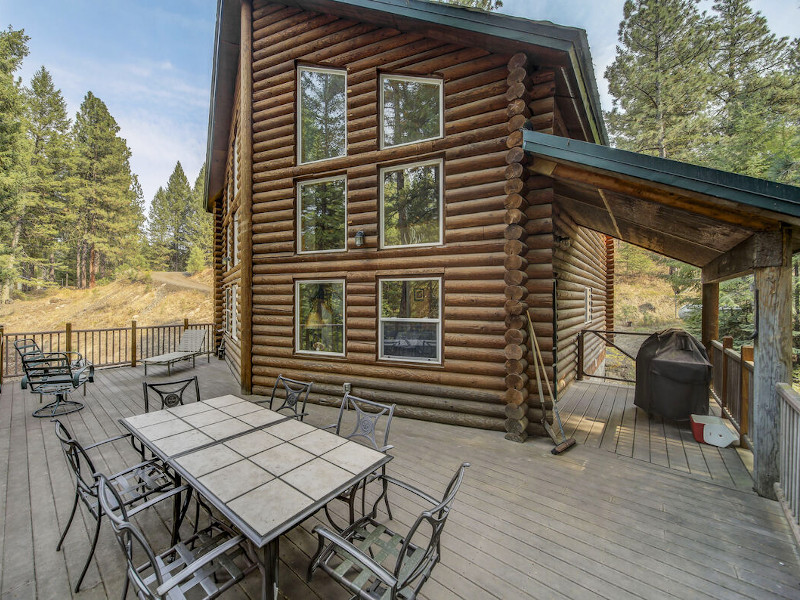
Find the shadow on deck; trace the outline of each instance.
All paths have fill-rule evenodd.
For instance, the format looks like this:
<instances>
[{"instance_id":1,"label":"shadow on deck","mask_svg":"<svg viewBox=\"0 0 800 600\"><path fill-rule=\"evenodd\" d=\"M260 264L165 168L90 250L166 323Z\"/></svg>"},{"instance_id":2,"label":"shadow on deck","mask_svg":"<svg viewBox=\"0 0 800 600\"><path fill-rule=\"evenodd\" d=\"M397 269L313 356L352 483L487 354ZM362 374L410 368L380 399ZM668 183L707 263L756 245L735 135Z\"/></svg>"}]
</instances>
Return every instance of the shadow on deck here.
<instances>
[{"instance_id":1,"label":"shadow on deck","mask_svg":"<svg viewBox=\"0 0 800 600\"><path fill-rule=\"evenodd\" d=\"M390 474L439 493L460 461L472 462L443 538L442 560L423 591L426 599L560 598L655 599L674 598L727 599L800 598L800 561L788 526L777 503L655 461L597 449L611 444L591 426L576 447L561 456L550 455L551 443L539 438L520 445L505 441L500 433L396 418L391 437L395 459L387 465ZM3 598L69 598L89 545L89 522L80 518L68 535L65 552L56 553L55 546L70 509L72 485L49 421L31 417L39 398L20 389L17 381L6 381L0 398L0 592ZM65 418L77 436L88 443L120 432L117 419L144 411L141 396L142 369L120 368L99 371L86 399L86 408ZM289 533L281 543L281 593L290 599L343 599L349 596L319 574L308 587L304 573L317 542L309 533L318 520L313 518ZM123 562L109 526L103 528L97 553L78 598L118 597L122 587ZM192 370L180 368L174 377L198 374L203 398L236 392L238 387L225 365L214 359ZM165 514L150 513L142 525L158 544L168 541ZM231 598L255 597L260 584L256 575L228 593ZM318 425L331 423L335 412L331 407L310 406L309 422ZM399 498L393 505L396 520L408 524L415 507ZM132 458L107 450L100 461L109 469L118 468ZM585 429L587 410L567 416L572 435ZM627 444L621 434L616 436L616 449Z\"/></svg>"}]
</instances>

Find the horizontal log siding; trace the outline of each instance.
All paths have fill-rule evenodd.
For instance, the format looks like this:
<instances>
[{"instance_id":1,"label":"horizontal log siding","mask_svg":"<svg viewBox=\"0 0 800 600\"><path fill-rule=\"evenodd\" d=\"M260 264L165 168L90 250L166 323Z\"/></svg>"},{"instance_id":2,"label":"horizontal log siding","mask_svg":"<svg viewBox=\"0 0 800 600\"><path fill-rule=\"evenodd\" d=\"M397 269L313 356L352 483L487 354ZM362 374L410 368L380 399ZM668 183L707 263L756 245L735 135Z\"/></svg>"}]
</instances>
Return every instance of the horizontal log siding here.
<instances>
[{"instance_id":1,"label":"horizontal log siding","mask_svg":"<svg viewBox=\"0 0 800 600\"><path fill-rule=\"evenodd\" d=\"M311 402L339 402L344 382L352 383L354 395L398 403L398 414L430 420L503 430L505 379L504 215L506 138L508 134L506 87L508 57L448 44L413 33L407 33L255 1L254 16L253 355L254 393L269 393L277 374L316 382ZM378 165L417 161L428 158L444 158L445 231L444 246L378 250ZM443 364L439 366L378 360L377 284L383 276L442 277L442 306ZM296 165L295 127L297 63L347 68L348 156L307 165ZM445 96L445 134L444 138L379 151L378 71L392 73L443 77ZM295 252L295 185L298 178L323 176L346 172L348 191L348 252L299 256ZM346 279L346 360L294 354L294 281L302 279ZM359 229L366 233L365 248L355 249L352 240Z\"/></svg>"},{"instance_id":2,"label":"horizontal log siding","mask_svg":"<svg viewBox=\"0 0 800 600\"><path fill-rule=\"evenodd\" d=\"M578 226L566 211L556 210L554 222L558 241L555 246L553 264L558 278L557 319L558 337L558 369L559 389L567 385L577 376L578 344L578 332L583 329L603 330L606 324L606 236ZM601 368L605 355L605 343L596 336L585 336L584 367L588 373ZM592 296L590 320L586 323L585 304L585 290L588 286L592 291Z\"/></svg>"}]
</instances>

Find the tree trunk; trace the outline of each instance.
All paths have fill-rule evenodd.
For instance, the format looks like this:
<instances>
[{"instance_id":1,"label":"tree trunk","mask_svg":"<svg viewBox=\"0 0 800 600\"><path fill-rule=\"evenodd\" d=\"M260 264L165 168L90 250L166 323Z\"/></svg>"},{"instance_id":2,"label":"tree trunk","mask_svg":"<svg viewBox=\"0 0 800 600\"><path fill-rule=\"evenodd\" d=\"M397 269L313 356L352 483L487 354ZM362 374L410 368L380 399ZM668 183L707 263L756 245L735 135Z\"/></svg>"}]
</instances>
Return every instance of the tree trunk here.
<instances>
[{"instance_id":1,"label":"tree trunk","mask_svg":"<svg viewBox=\"0 0 800 600\"><path fill-rule=\"evenodd\" d=\"M94 243L92 243L89 250L89 288L95 287L96 283L97 261L98 258Z\"/></svg>"},{"instance_id":2,"label":"tree trunk","mask_svg":"<svg viewBox=\"0 0 800 600\"><path fill-rule=\"evenodd\" d=\"M22 223L22 218L18 217L15 224L10 247L10 251L7 266L9 273L13 271L15 264L16 250L19 244L19 240L21 235ZM0 301L5 302L10 299L12 289L14 284L14 280L10 280L3 283L2 287L0 287Z\"/></svg>"}]
</instances>

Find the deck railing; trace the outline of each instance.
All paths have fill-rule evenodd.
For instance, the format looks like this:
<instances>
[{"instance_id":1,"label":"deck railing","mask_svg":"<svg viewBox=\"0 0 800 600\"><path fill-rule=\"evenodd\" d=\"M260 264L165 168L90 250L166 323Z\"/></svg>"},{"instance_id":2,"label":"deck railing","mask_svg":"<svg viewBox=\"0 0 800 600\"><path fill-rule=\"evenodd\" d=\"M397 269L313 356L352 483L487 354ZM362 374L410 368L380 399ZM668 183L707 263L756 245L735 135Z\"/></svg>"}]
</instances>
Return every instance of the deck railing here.
<instances>
[{"instance_id":1,"label":"deck railing","mask_svg":"<svg viewBox=\"0 0 800 600\"><path fill-rule=\"evenodd\" d=\"M180 324L139 327L135 321L128 327L96 329L73 329L69 322L64 330L14 333L5 332L0 325L0 383L6 378L24 375L22 365L14 346L15 341L23 339L32 339L46 352L77 352L97 367L104 367L126 365L135 366L141 359L176 350L184 329L204 329L206 333L203 352L212 352L214 347L214 326L210 323L192 324L187 320Z\"/></svg>"},{"instance_id":2,"label":"deck railing","mask_svg":"<svg viewBox=\"0 0 800 600\"><path fill-rule=\"evenodd\" d=\"M796 539L800 540L800 395L787 383L778 383L777 388L780 404L779 479L775 486L776 495L782 506L795 535Z\"/></svg>"},{"instance_id":3,"label":"deck railing","mask_svg":"<svg viewBox=\"0 0 800 600\"><path fill-rule=\"evenodd\" d=\"M712 340L709 350L709 358L713 366L712 393L722 408L722 411L739 433L743 441L749 445L750 401L753 395L753 346L742 346L741 351L737 353L733 348L733 338L726 337L721 341Z\"/></svg>"}]
</instances>

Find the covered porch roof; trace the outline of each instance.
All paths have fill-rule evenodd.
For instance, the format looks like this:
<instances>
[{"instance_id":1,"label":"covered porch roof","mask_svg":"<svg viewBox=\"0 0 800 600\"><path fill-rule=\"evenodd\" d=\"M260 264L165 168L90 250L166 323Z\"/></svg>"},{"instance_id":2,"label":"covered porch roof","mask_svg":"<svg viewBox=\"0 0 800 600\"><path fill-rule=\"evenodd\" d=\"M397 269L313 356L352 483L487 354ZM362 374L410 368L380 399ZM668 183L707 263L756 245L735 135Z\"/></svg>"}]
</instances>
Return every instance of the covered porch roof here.
<instances>
[{"instance_id":1,"label":"covered porch roof","mask_svg":"<svg viewBox=\"0 0 800 600\"><path fill-rule=\"evenodd\" d=\"M792 252L800 249L800 188L608 147L525 130L524 149L533 156L533 169L536 173L553 177L556 201L566 209L579 225L704 269L704 279L725 279L746 273L758 264L759 240L772 238L786 225L793 226Z\"/></svg>"}]
</instances>

